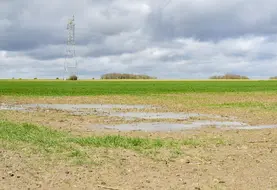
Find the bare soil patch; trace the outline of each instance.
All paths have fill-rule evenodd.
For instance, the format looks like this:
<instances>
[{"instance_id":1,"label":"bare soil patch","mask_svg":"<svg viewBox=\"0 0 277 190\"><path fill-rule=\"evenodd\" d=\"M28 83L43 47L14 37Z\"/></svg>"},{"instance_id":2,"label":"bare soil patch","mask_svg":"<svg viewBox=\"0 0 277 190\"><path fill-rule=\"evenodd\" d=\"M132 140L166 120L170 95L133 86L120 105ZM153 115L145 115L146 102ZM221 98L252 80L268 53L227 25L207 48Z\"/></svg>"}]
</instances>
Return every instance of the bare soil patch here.
<instances>
[{"instance_id":1,"label":"bare soil patch","mask_svg":"<svg viewBox=\"0 0 277 190\"><path fill-rule=\"evenodd\" d=\"M191 93L175 95L174 94L145 96L132 96L128 95L116 96L95 96L87 97L89 96L59 97L20 97L0 96L0 102L15 104L40 104L38 103L47 104L121 104L138 105L140 104L158 106L155 110L157 112L176 112L193 113L212 114L233 117L237 117L237 121L248 123L252 125L277 124L277 96L273 93L260 93L257 92L253 93ZM144 109L143 112L151 112L154 110L148 109ZM128 109L127 111L137 111L137 109ZM241 103L245 103L245 105L241 105Z\"/></svg>"},{"instance_id":2,"label":"bare soil patch","mask_svg":"<svg viewBox=\"0 0 277 190\"><path fill-rule=\"evenodd\" d=\"M276 160L277 152L277 129L247 130L238 130L218 129L212 126L205 128L175 132L152 132L134 131L126 132L110 130L91 130L85 126L93 124L113 124L141 122L146 120L140 119L129 121L115 117L110 117L90 115L73 115L69 112L57 110L45 110L41 109L35 112L7 111L0 111L0 118L19 123L26 122L42 125L63 131L67 131L76 136L94 136L117 135L132 137L169 139L184 139L188 138L199 139L208 139L219 138L224 140L224 144L205 143L199 146L184 145L180 150L169 154L168 150L160 150L158 156L154 153L147 155L131 150L119 148L102 148L104 147L86 149L91 159L90 163L84 162L80 159L73 163L54 156L45 158L44 154L27 152L31 147L25 147L21 150L0 145L0 171L1 189L104 189L208 189L277 189L277 164ZM228 93L229 94L195 94L152 96L147 97L117 96L75 97L40 97L36 98L26 97L0 97L0 103L13 104L50 103L75 104L79 103L92 104L145 104L159 106L154 112L180 112L214 114L231 117L236 117L239 122L247 122L254 125L265 124L277 124L276 110L265 107L255 107L251 106L239 107L222 107L217 105L229 103L256 102L274 106L277 101L276 95L255 93L248 96ZM125 112L132 111L153 112L153 110L145 109L141 110L129 109ZM170 122L175 123L181 121L161 119L152 121ZM194 118L193 121L201 118Z\"/></svg>"},{"instance_id":3,"label":"bare soil patch","mask_svg":"<svg viewBox=\"0 0 277 190\"><path fill-rule=\"evenodd\" d=\"M276 130L267 130L265 131L241 131L237 132L233 131L224 132L212 131L202 131L194 135L202 138L205 134L209 136L221 136L229 140L231 144L218 146L210 145L194 148L189 146L183 149L184 154L170 159L158 160L154 160L150 158L128 150L108 149L95 149L91 150L91 154L96 154L98 158L98 164L71 165L64 161L49 160L46 162L43 157L36 155L29 156L19 152L8 150L1 150L0 165L1 189L111 189L276 189L277 185L276 178L277 178L276 159L277 154L276 139ZM183 138L181 134L168 134L166 138Z\"/></svg>"}]
</instances>

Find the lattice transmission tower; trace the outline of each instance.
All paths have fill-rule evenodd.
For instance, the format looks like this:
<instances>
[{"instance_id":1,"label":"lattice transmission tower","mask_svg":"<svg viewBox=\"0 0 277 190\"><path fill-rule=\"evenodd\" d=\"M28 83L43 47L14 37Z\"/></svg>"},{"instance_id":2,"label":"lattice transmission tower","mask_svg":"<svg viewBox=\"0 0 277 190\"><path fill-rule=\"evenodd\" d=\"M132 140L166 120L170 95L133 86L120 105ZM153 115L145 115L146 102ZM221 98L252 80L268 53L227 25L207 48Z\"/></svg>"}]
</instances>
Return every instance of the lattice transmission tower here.
<instances>
[{"instance_id":1,"label":"lattice transmission tower","mask_svg":"<svg viewBox=\"0 0 277 190\"><path fill-rule=\"evenodd\" d=\"M77 76L77 68L78 64L75 56L75 25L74 14L72 19L69 19L67 26L68 35L66 49L66 55L64 65L64 81L68 77L75 75Z\"/></svg>"}]
</instances>

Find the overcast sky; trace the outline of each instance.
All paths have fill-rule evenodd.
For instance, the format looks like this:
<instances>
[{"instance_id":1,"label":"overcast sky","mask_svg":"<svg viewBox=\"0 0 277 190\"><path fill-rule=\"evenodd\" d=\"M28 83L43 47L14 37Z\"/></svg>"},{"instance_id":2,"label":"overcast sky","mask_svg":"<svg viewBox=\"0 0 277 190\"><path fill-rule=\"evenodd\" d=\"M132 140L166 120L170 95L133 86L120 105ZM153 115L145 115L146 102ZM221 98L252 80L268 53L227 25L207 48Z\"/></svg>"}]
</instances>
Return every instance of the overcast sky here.
<instances>
[{"instance_id":1,"label":"overcast sky","mask_svg":"<svg viewBox=\"0 0 277 190\"><path fill-rule=\"evenodd\" d=\"M30 0L0 0L0 78L35 78L51 78L62 77L65 54L67 35L66 27L68 19L75 15L76 31L76 53L79 64L78 68L80 78L99 78L102 74L113 72L140 74L146 74L160 78L206 78L212 75L219 75L227 73L246 75L253 78L266 78L277 75L277 0L271 0L138 0Z\"/></svg>"}]
</instances>

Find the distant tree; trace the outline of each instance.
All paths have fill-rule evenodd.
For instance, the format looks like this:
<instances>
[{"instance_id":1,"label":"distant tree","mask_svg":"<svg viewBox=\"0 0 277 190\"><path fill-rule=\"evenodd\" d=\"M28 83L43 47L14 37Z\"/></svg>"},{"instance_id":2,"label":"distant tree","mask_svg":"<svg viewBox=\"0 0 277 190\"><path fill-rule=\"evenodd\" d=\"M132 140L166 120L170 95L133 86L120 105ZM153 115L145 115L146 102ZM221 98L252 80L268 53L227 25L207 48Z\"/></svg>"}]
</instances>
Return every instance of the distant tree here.
<instances>
[{"instance_id":1,"label":"distant tree","mask_svg":"<svg viewBox=\"0 0 277 190\"><path fill-rule=\"evenodd\" d=\"M107 73L109 74L105 74L101 76L101 79L157 79L156 77L152 77L147 75L137 75L133 74L121 73Z\"/></svg>"},{"instance_id":2,"label":"distant tree","mask_svg":"<svg viewBox=\"0 0 277 190\"><path fill-rule=\"evenodd\" d=\"M59 77L57 77L56 80L59 80Z\"/></svg>"},{"instance_id":3,"label":"distant tree","mask_svg":"<svg viewBox=\"0 0 277 190\"><path fill-rule=\"evenodd\" d=\"M34 79L35 80L37 80L36 76Z\"/></svg>"},{"instance_id":4,"label":"distant tree","mask_svg":"<svg viewBox=\"0 0 277 190\"><path fill-rule=\"evenodd\" d=\"M277 76L273 76L275 77L270 77L270 80L277 80Z\"/></svg>"},{"instance_id":5,"label":"distant tree","mask_svg":"<svg viewBox=\"0 0 277 190\"><path fill-rule=\"evenodd\" d=\"M208 79L250 79L246 76L243 76L235 74L226 74L222 76L212 76Z\"/></svg>"},{"instance_id":6,"label":"distant tree","mask_svg":"<svg viewBox=\"0 0 277 190\"><path fill-rule=\"evenodd\" d=\"M68 79L69 80L77 80L79 78L75 75L71 75Z\"/></svg>"}]
</instances>

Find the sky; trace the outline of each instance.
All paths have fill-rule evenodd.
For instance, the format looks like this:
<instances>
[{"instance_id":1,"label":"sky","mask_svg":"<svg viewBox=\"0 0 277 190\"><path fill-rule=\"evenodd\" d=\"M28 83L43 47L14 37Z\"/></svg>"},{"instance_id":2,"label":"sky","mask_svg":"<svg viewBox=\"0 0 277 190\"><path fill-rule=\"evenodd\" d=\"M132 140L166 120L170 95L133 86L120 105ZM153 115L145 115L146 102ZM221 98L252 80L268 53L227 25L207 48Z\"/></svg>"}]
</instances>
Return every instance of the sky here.
<instances>
[{"instance_id":1,"label":"sky","mask_svg":"<svg viewBox=\"0 0 277 190\"><path fill-rule=\"evenodd\" d=\"M69 20L74 14L76 27L75 35L76 45L76 59L78 63L78 74L80 79L97 78L104 74L113 72L139 74L145 74L163 79L203 79L215 75L222 75L229 73L244 75L257 79L266 79L272 76L277 76L277 0L271 0L183 0L80 0L76 1L70 0L0 0L0 78L54 78L63 76L66 47L67 33L66 27Z\"/></svg>"}]
</instances>

